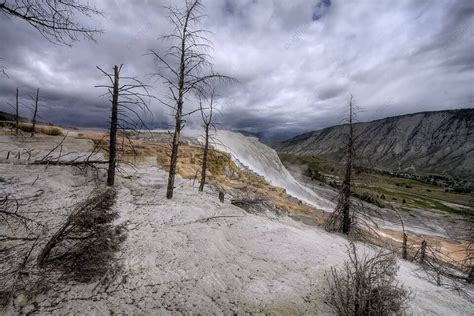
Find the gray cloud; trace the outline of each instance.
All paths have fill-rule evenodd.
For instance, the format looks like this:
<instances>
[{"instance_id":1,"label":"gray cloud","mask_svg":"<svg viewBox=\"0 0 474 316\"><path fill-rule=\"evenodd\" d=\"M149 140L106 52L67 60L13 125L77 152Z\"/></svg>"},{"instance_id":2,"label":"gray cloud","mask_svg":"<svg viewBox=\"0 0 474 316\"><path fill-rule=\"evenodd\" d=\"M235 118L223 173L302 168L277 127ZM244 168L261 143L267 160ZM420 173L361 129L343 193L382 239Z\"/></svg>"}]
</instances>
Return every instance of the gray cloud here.
<instances>
[{"instance_id":1,"label":"gray cloud","mask_svg":"<svg viewBox=\"0 0 474 316\"><path fill-rule=\"evenodd\" d=\"M284 0L204 0L206 18L203 26L211 31L215 49L211 52L217 71L235 77L239 83L219 87L220 119L222 126L255 134L269 141L340 123L349 94L354 94L358 103L364 110L359 116L360 121L419 111L472 107L474 102L474 33L474 1L412 1ZM138 76L153 86L153 93L159 97L165 91L162 83L150 74L157 70L151 58L143 55L151 48L163 49L163 43L157 39L171 30L163 7L176 1L145 1L106 0L95 2L105 15L83 21L105 31L95 42L80 41L71 48L49 43L30 27L21 21L0 15L0 55L10 77L0 77L0 110L9 110L7 102L12 102L16 87L20 88L25 105L29 100L27 96L37 87L41 88L42 116L55 123L83 126L106 126L108 119L108 101L100 96L103 92L93 86L104 82L95 65L110 69L115 64L125 64L124 71L131 76ZM154 119L148 118L149 123L160 128L172 122L169 110L153 102ZM190 101L187 105L190 110L196 106Z\"/></svg>"}]
</instances>

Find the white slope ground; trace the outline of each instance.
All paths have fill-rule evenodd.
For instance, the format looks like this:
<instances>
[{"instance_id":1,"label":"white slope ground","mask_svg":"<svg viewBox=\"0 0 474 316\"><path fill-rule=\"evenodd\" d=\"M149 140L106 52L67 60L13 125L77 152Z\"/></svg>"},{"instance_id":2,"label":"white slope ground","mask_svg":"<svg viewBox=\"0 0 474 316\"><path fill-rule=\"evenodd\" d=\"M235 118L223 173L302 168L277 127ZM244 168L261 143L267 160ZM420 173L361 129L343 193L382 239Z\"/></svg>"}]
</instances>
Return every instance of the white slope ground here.
<instances>
[{"instance_id":1,"label":"white slope ground","mask_svg":"<svg viewBox=\"0 0 474 316\"><path fill-rule=\"evenodd\" d=\"M326 284L324 274L330 267L341 265L346 258L346 239L291 219L270 214L252 215L226 202L220 203L214 190L210 187L200 194L190 182L179 179L173 200L165 200L166 173L151 164L142 165L117 181L118 197L115 207L121 217L116 222L126 224L128 235L117 256L122 266L114 281L106 290L95 282L91 284L81 284L65 281L56 285L48 292L22 302L22 306L12 305L3 313L10 315L34 311L39 314L78 315L134 314L138 315L199 314L261 313L290 315L309 314L331 314L331 309L322 301ZM29 205L26 211L50 226L50 235L77 202L83 200L94 188L94 184L81 174L66 166L36 166L0 162L0 194L37 196L37 200ZM416 266L407 262L400 262L399 280L415 294L407 313L417 315L472 315L474 304L452 292L432 285L418 275ZM359 245L362 251L371 251L367 246Z\"/></svg>"},{"instance_id":2,"label":"white slope ground","mask_svg":"<svg viewBox=\"0 0 474 316\"><path fill-rule=\"evenodd\" d=\"M332 212L335 207L334 202L320 196L310 189L300 184L282 164L275 150L259 142L257 138L248 137L238 133L219 129L213 137L212 144L218 150L229 153L234 161L238 165L263 177L272 185L286 189L287 193L321 210ZM191 137L197 137L201 132L193 130L185 130L184 134Z\"/></svg>"}]
</instances>

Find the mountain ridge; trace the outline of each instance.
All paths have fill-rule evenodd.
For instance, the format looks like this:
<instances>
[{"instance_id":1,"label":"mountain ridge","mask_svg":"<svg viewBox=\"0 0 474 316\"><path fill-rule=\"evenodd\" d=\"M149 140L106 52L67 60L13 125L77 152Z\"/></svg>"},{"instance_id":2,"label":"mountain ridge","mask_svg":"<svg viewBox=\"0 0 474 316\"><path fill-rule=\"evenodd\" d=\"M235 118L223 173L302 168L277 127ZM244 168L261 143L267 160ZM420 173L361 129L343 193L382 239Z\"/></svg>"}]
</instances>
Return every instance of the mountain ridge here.
<instances>
[{"instance_id":1,"label":"mountain ridge","mask_svg":"<svg viewBox=\"0 0 474 316\"><path fill-rule=\"evenodd\" d=\"M354 124L354 129L356 136L356 149L360 165L371 168L379 168L391 170L411 171L421 174L432 173L470 179L474 179L474 108L437 111L427 111L401 115L379 119L368 122L359 122ZM343 146L346 134L347 123L301 134L273 145L276 150L282 153L301 155L317 155L327 159L340 160L344 157Z\"/></svg>"}]
</instances>

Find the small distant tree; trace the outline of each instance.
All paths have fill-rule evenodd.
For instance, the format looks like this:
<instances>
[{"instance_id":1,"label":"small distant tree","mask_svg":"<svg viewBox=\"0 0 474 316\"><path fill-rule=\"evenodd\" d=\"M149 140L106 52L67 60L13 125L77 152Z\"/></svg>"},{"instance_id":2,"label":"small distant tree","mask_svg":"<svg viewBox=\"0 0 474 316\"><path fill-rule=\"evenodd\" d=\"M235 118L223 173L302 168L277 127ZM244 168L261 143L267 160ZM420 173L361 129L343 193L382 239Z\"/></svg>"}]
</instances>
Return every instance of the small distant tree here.
<instances>
[{"instance_id":1,"label":"small distant tree","mask_svg":"<svg viewBox=\"0 0 474 316\"><path fill-rule=\"evenodd\" d=\"M207 110L202 106L202 102L200 102L200 110L203 123L204 133L204 138L203 157L201 173L201 179L199 189L202 192L204 188L206 180L207 163L208 159L209 142L211 129L215 129L215 125L213 120L214 102L214 90L212 90L209 100L209 106Z\"/></svg>"},{"instance_id":2,"label":"small distant tree","mask_svg":"<svg viewBox=\"0 0 474 316\"><path fill-rule=\"evenodd\" d=\"M79 21L75 19L76 14L88 17L102 13L93 7L87 2L72 0L56 0L52 1L38 0L4 0L0 2L0 13L23 20L33 27L44 37L51 42L68 45L72 42L78 40L80 36L89 39L94 39L95 35L102 31L82 25Z\"/></svg>"},{"instance_id":3,"label":"small distant tree","mask_svg":"<svg viewBox=\"0 0 474 316\"><path fill-rule=\"evenodd\" d=\"M127 131L135 131L144 128L145 124L140 115L139 111L145 112L149 112L148 104L151 97L146 85L141 81L132 77L125 77L120 75L123 65L119 66L115 65L113 69L113 73L109 74L98 66L96 67L109 79L110 85L99 85L95 87L107 89L107 93L110 97L111 105L111 116L109 132L109 154L107 178L107 186L113 186L114 184L118 158L117 151L117 133L120 129L125 136Z\"/></svg>"},{"instance_id":4,"label":"small distant tree","mask_svg":"<svg viewBox=\"0 0 474 316\"><path fill-rule=\"evenodd\" d=\"M8 75L7 75L5 66L0 63L0 71L0 75L2 75L6 77L8 77ZM4 59L2 58L0 58L0 62Z\"/></svg>"},{"instance_id":5,"label":"small distant tree","mask_svg":"<svg viewBox=\"0 0 474 316\"><path fill-rule=\"evenodd\" d=\"M397 209L394 209L398 216L399 217L402 228L402 257L405 261L406 260L408 259L408 237L406 233L403 219L400 213Z\"/></svg>"},{"instance_id":6,"label":"small distant tree","mask_svg":"<svg viewBox=\"0 0 474 316\"><path fill-rule=\"evenodd\" d=\"M326 227L328 230L339 231L345 234L349 234L352 219L351 212L351 194L354 151L354 142L353 119L354 114L353 110L353 97L351 94L348 106L349 106L348 127L347 141L345 149L346 158L344 178L339 192L338 201L335 211L331 215L326 223Z\"/></svg>"},{"instance_id":7,"label":"small distant tree","mask_svg":"<svg viewBox=\"0 0 474 316\"><path fill-rule=\"evenodd\" d=\"M40 89L38 87L37 91L34 106L34 110L33 114L32 123L31 137L33 137L35 133L36 122L38 106L39 98L39 93Z\"/></svg>"},{"instance_id":8,"label":"small distant tree","mask_svg":"<svg viewBox=\"0 0 474 316\"><path fill-rule=\"evenodd\" d=\"M19 90L17 87L16 92L16 113L15 117L16 121L15 127L16 135L20 134L19 133Z\"/></svg>"},{"instance_id":9,"label":"small distant tree","mask_svg":"<svg viewBox=\"0 0 474 316\"><path fill-rule=\"evenodd\" d=\"M468 243L466 247L466 255L464 259L464 264L463 264L467 271L467 279L468 283L474 283L474 219L472 218L471 218L467 220L470 226L469 226L467 239Z\"/></svg>"},{"instance_id":10,"label":"small distant tree","mask_svg":"<svg viewBox=\"0 0 474 316\"><path fill-rule=\"evenodd\" d=\"M213 72L209 54L206 53L211 48L211 44L206 36L208 31L198 28L198 24L203 16L201 13L202 5L200 0L186 0L183 8L168 7L170 21L174 28L171 34L162 38L171 43L167 52L163 54L155 50L149 51L161 69L155 74L163 79L169 90L168 100L159 100L162 104L172 109L175 117L174 130L172 137L169 172L166 196L170 200L173 196L174 186L181 132L185 124L185 117L199 110L199 109L186 113L184 111L184 105L190 94L203 95L205 90L209 88L211 82L230 78Z\"/></svg>"}]
</instances>

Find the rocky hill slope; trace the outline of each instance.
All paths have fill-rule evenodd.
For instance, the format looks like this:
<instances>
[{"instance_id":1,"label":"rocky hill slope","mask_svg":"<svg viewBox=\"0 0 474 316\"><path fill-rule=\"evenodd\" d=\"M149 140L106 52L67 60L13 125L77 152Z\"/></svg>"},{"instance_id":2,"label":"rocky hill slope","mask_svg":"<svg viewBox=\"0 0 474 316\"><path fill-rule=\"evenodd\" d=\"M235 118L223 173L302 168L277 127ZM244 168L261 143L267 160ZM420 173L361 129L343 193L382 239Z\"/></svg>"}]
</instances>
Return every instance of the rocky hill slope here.
<instances>
[{"instance_id":1,"label":"rocky hill slope","mask_svg":"<svg viewBox=\"0 0 474 316\"><path fill-rule=\"evenodd\" d=\"M355 124L356 146L359 164L369 167L374 167L392 170L407 170L422 174L433 173L464 178L474 180L474 109L462 109L431 112L424 112L387 118L373 121ZM302 155L317 155L328 159L339 160L344 157L343 146L347 132L347 125L339 125L303 134L277 144L274 146L279 152Z\"/></svg>"}]
</instances>

